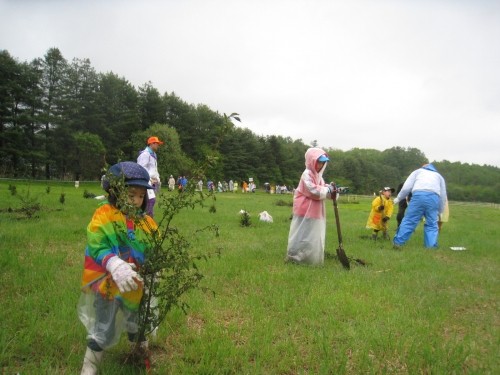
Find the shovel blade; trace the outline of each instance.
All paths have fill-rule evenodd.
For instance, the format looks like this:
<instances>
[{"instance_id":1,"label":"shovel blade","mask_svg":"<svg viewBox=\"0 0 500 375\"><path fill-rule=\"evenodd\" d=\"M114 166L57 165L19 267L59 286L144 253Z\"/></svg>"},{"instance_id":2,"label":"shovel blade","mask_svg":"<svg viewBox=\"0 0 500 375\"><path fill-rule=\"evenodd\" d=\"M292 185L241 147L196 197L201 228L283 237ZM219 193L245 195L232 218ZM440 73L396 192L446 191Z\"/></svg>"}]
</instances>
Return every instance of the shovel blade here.
<instances>
[{"instance_id":1,"label":"shovel blade","mask_svg":"<svg viewBox=\"0 0 500 375\"><path fill-rule=\"evenodd\" d=\"M350 268L350 263L348 258L342 246L338 246L340 247L336 249L337 255L338 258L344 268L349 270Z\"/></svg>"}]
</instances>

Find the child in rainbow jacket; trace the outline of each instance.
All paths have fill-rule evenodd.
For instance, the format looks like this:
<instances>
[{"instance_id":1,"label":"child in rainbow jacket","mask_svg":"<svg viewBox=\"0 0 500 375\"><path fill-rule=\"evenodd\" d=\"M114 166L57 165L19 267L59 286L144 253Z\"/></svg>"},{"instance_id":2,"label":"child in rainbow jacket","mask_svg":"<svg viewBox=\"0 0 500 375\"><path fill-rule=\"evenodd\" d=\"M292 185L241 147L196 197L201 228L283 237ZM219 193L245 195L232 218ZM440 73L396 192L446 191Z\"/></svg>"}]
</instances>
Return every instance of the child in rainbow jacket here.
<instances>
[{"instance_id":1,"label":"child in rainbow jacket","mask_svg":"<svg viewBox=\"0 0 500 375\"><path fill-rule=\"evenodd\" d=\"M87 228L87 242L82 283L82 292L78 306L78 316L87 329L87 346L81 374L97 374L97 369L102 359L104 350L116 344L122 332L127 331L129 341L147 351L147 342L144 337L137 337L138 329L138 312L143 293L143 282L137 271L145 261L145 253L149 243L147 234L158 229L154 219L144 213L147 205L147 189L154 189L149 183L150 177L146 169L134 162L121 162L112 166L103 181L103 188L108 194L107 200L103 201L96 210Z\"/></svg>"}]
</instances>

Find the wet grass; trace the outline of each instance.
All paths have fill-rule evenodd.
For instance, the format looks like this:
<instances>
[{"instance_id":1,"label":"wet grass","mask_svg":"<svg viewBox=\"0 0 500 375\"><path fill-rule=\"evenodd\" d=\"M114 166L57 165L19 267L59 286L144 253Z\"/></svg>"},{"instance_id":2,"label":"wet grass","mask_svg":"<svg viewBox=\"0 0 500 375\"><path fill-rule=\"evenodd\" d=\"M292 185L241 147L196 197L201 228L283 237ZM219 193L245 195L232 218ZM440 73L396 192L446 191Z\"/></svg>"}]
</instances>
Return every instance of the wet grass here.
<instances>
[{"instance_id":1,"label":"wet grass","mask_svg":"<svg viewBox=\"0 0 500 375\"><path fill-rule=\"evenodd\" d=\"M222 256L199 263L204 275L203 285L216 293L193 292L185 297L191 308L187 314L173 310L153 343L153 374L307 374L374 373L378 374L449 373L471 374L499 372L499 273L500 257L498 236L499 212L497 208L479 205L450 204L450 221L443 226L438 250L424 250L421 225L402 251L394 251L389 241L367 241L368 230L364 229L371 202L370 197L341 198L339 208L345 252L350 256L362 258L370 263L368 267L354 266L346 272L333 255L338 244L332 207L327 207L327 258L322 268L284 264L291 211L291 195L224 193L216 195L216 213L209 213L209 206L183 212L174 221L186 234L211 224L220 225L220 238L204 234L191 238L193 251L203 248L219 249ZM85 242L85 228L96 206L96 200L83 198L84 188L97 195L101 193L98 184L82 184L78 190L71 185L52 183L49 194L44 183L16 183L17 194L26 194L27 188L42 206L35 217L27 218L18 210L23 203L9 191L9 182L0 181L0 296L2 303L0 310L0 367L3 373L44 373L59 374L78 373L85 349L85 331L76 314ZM125 338L104 357L101 373L141 373L139 369L122 364L127 343ZM250 227L240 226L240 209L250 212ZM273 216L274 223L258 222L258 213L265 210ZM451 251L451 246L465 246L466 251ZM60 193L65 192L65 204L60 203ZM394 232L395 218L390 223Z\"/></svg>"}]
</instances>

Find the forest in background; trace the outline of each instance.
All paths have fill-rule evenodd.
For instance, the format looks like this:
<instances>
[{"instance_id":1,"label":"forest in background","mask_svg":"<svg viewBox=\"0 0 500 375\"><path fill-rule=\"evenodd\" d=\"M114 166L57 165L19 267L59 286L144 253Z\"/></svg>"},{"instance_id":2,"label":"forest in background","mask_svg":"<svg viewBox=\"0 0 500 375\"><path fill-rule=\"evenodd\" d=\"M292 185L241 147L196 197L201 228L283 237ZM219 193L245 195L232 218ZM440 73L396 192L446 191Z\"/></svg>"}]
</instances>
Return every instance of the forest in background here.
<instances>
[{"instance_id":1,"label":"forest in background","mask_svg":"<svg viewBox=\"0 0 500 375\"><path fill-rule=\"evenodd\" d=\"M22 63L5 50L0 50L0 177L14 178L76 180L99 180L106 166L121 160L136 160L139 151L145 147L145 140L153 134L166 142L158 152L160 173L165 184L169 175L199 178L191 173L195 166L207 160L211 161L204 177L217 181L247 181L251 176L260 189L265 182L293 187L297 184L304 167L304 154L307 148L318 144L317 139L306 143L301 139L278 136L260 136L241 125L238 117L219 113L202 104L190 104L178 97L174 91L161 94L149 81L136 89L125 77L120 77L112 72L102 73L95 70L88 59L75 58L68 62L57 48L50 48L43 57ZM432 162L446 180L449 200L500 203L500 167L455 162L430 160L417 148L393 147L385 150L354 148L350 150L327 149L331 162L325 172L325 180L349 187L349 192L356 194L371 194L385 186L397 187L412 171L427 162Z\"/></svg>"}]
</instances>

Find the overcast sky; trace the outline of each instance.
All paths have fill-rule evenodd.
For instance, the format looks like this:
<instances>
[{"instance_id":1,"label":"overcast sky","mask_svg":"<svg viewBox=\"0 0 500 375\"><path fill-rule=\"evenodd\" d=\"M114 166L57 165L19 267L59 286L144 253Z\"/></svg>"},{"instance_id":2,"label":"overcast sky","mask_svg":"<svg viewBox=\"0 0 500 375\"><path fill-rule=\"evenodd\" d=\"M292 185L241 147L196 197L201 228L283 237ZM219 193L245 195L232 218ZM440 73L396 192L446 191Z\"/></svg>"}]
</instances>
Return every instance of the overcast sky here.
<instances>
[{"instance_id":1,"label":"overcast sky","mask_svg":"<svg viewBox=\"0 0 500 375\"><path fill-rule=\"evenodd\" d=\"M99 73L112 71L138 87L149 81L162 93L173 92L190 104L204 104L221 113L239 112L243 122L236 125L248 128L258 135L279 135L303 140L308 145L315 139L320 146L346 151L356 147L382 150L396 146L417 148L432 160L500 166L500 1L496 0L245 0L165 0L161 1L103 0L70 1L50 0L0 0L0 46L21 62L43 57L49 48L56 46L67 60L88 58Z\"/></svg>"}]
</instances>

